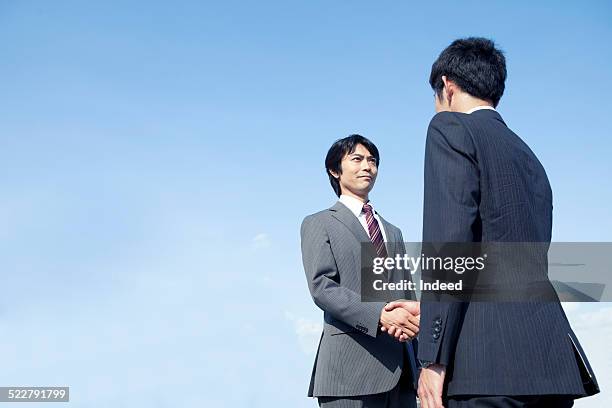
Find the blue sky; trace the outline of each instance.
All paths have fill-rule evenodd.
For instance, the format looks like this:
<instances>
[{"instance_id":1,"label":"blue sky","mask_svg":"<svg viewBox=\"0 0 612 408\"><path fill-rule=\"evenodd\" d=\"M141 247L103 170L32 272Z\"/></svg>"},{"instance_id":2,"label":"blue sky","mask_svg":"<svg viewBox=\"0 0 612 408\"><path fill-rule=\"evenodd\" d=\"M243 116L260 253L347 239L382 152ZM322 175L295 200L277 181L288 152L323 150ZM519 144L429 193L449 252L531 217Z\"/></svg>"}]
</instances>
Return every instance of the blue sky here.
<instances>
[{"instance_id":1,"label":"blue sky","mask_svg":"<svg viewBox=\"0 0 612 408\"><path fill-rule=\"evenodd\" d=\"M612 62L612 7L605 1L576 3L542 2L440 2L419 6L406 2L154 2L3 1L0 5L0 69L3 103L0 112L0 245L0 262L6 288L0 302L0 348L5 355L0 385L71 385L71 407L281 406L314 407L305 396L322 316L308 296L299 253L299 226L303 216L332 205L335 199L323 169L323 157L333 140L357 132L371 138L381 150L380 176L371 198L384 217L400 227L406 240L418 240L421 232L422 174L425 131L433 113L433 97L427 81L432 61L454 38L475 35L492 37L506 53L509 75L499 110L510 127L530 145L547 169L554 193L554 239L558 241L612 241L612 220L610 216L612 135L609 67ZM612 384L612 309L609 304L568 306L568 313L603 383ZM576 407L602 406L612 401L605 393Z\"/></svg>"}]
</instances>

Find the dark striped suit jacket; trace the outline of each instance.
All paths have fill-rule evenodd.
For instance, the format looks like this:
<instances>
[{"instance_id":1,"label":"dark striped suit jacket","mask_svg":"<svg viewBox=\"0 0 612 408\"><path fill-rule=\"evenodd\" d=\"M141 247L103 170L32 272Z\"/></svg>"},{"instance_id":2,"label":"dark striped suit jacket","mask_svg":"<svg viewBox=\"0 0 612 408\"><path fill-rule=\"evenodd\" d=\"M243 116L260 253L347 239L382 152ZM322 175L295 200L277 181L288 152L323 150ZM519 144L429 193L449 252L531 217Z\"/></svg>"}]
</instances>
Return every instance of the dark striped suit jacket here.
<instances>
[{"instance_id":1,"label":"dark striped suit jacket","mask_svg":"<svg viewBox=\"0 0 612 408\"><path fill-rule=\"evenodd\" d=\"M423 242L550 242L552 225L552 192L545 170L529 147L506 126L498 112L491 110L478 110L473 113L441 112L434 116L428 128L425 159ZM577 350L588 363L558 301L536 303L466 302L460 303L422 302L418 358L447 365L447 395L537 395L558 394L580 396L586 395L575 354Z\"/></svg>"}]
</instances>

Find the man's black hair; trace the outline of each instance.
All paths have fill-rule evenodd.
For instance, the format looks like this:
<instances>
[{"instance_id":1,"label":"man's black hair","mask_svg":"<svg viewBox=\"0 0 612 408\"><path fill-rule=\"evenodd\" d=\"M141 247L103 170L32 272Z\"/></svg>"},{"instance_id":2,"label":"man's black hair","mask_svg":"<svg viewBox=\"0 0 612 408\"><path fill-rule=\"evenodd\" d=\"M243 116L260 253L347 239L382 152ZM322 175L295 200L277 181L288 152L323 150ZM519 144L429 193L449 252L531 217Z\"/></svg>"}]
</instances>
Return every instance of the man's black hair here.
<instances>
[{"instance_id":1,"label":"man's black hair","mask_svg":"<svg viewBox=\"0 0 612 408\"><path fill-rule=\"evenodd\" d=\"M331 173L332 171L338 174L342 174L341 163L342 159L348 154L352 154L356 149L359 144L363 145L376 160L377 166L380 162L380 157L377 147L368 139L358 134L354 134L347 137L335 141L328 151L325 161L326 170L332 187L338 198L341 194L341 189L339 181Z\"/></svg>"},{"instance_id":2,"label":"man's black hair","mask_svg":"<svg viewBox=\"0 0 612 408\"><path fill-rule=\"evenodd\" d=\"M450 46L444 49L432 66L429 82L438 98L442 98L442 91L444 87L442 76L446 76L448 80L455 82L463 91L477 98L492 102L496 107L504 92L507 73L505 59L502 51L496 48L492 40L484 38L472 37L453 41Z\"/></svg>"}]
</instances>

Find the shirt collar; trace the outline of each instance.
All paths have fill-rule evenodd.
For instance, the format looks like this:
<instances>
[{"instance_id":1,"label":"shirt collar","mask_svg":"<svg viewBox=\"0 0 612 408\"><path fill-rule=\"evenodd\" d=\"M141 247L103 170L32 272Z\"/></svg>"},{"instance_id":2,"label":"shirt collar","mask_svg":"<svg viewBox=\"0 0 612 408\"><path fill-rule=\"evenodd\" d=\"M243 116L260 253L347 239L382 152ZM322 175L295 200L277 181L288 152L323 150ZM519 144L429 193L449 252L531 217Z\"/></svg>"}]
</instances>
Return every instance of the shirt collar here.
<instances>
[{"instance_id":1,"label":"shirt collar","mask_svg":"<svg viewBox=\"0 0 612 408\"><path fill-rule=\"evenodd\" d=\"M339 201L343 204L358 218L362 212L364 203L360 200L356 198L346 195L340 195ZM371 201L366 202L373 207ZM374 207L373 210L375 213Z\"/></svg>"},{"instance_id":2,"label":"shirt collar","mask_svg":"<svg viewBox=\"0 0 612 408\"><path fill-rule=\"evenodd\" d=\"M492 106L485 105L481 105L473 108L466 112L468 114L470 114L478 110L486 109L496 111Z\"/></svg>"}]
</instances>

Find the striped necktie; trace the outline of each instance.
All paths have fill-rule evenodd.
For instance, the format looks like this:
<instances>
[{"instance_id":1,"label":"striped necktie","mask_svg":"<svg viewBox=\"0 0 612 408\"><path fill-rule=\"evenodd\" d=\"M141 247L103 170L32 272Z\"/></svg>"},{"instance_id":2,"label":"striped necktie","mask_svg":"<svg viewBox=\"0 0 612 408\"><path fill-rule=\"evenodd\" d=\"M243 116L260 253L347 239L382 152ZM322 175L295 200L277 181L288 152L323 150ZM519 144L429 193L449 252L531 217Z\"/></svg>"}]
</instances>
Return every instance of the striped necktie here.
<instances>
[{"instance_id":1,"label":"striped necktie","mask_svg":"<svg viewBox=\"0 0 612 408\"><path fill-rule=\"evenodd\" d=\"M370 238L374 246L379 257L387 257L387 252L381 230L378 222L374 216L372 206L366 203L363 207L363 211L365 214Z\"/></svg>"}]
</instances>

